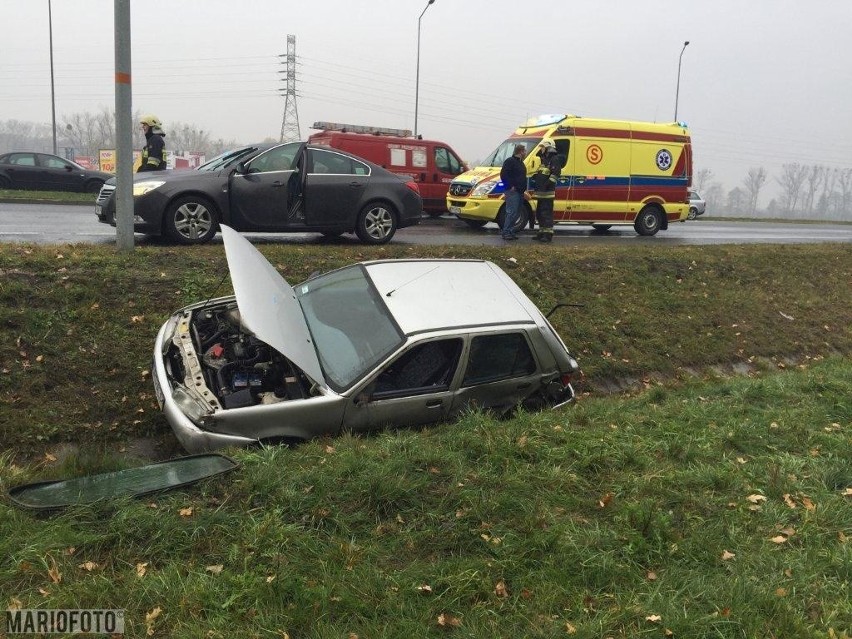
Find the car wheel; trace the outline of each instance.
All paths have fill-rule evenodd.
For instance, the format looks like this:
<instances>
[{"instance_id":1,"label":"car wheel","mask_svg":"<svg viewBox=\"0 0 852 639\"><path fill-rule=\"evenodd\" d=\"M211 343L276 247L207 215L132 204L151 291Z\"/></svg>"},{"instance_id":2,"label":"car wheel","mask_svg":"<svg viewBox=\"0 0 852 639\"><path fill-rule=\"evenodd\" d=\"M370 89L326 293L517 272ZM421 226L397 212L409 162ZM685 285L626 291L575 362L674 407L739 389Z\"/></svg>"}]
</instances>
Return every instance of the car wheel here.
<instances>
[{"instance_id":1,"label":"car wheel","mask_svg":"<svg viewBox=\"0 0 852 639\"><path fill-rule=\"evenodd\" d=\"M518 216L511 233L517 233L525 229L532 214L531 208L527 202L523 202L518 213ZM503 223L505 216L505 203L499 209L496 221L501 230L503 229Z\"/></svg>"},{"instance_id":2,"label":"car wheel","mask_svg":"<svg viewBox=\"0 0 852 639\"><path fill-rule=\"evenodd\" d=\"M608 231L611 227L613 225L605 224L593 224L592 226L594 231L599 232L604 232Z\"/></svg>"},{"instance_id":3,"label":"car wheel","mask_svg":"<svg viewBox=\"0 0 852 639\"><path fill-rule=\"evenodd\" d=\"M487 224L487 220L475 219L463 219L464 222L470 227L474 229L479 229L483 227Z\"/></svg>"},{"instance_id":4,"label":"car wheel","mask_svg":"<svg viewBox=\"0 0 852 639\"><path fill-rule=\"evenodd\" d=\"M196 196L187 196L175 200L167 209L164 221L164 231L167 236L176 241L183 244L200 244L210 241L215 234L218 227L216 214L211 203L206 199Z\"/></svg>"},{"instance_id":5,"label":"car wheel","mask_svg":"<svg viewBox=\"0 0 852 639\"><path fill-rule=\"evenodd\" d=\"M659 231L663 223L663 214L658 205L652 204L648 204L641 210L634 223L634 228L639 235L646 236L653 236Z\"/></svg>"},{"instance_id":6,"label":"car wheel","mask_svg":"<svg viewBox=\"0 0 852 639\"><path fill-rule=\"evenodd\" d=\"M689 220L694 220L697 216L697 209L694 207L690 207L689 210L687 218Z\"/></svg>"},{"instance_id":7,"label":"car wheel","mask_svg":"<svg viewBox=\"0 0 852 639\"><path fill-rule=\"evenodd\" d=\"M356 225L356 234L362 242L375 245L387 243L395 233L397 228L396 213L389 204L377 202L366 205L359 214Z\"/></svg>"},{"instance_id":8,"label":"car wheel","mask_svg":"<svg viewBox=\"0 0 852 639\"><path fill-rule=\"evenodd\" d=\"M92 194L99 194L104 182L97 180L91 180L85 184L85 192Z\"/></svg>"}]
</instances>

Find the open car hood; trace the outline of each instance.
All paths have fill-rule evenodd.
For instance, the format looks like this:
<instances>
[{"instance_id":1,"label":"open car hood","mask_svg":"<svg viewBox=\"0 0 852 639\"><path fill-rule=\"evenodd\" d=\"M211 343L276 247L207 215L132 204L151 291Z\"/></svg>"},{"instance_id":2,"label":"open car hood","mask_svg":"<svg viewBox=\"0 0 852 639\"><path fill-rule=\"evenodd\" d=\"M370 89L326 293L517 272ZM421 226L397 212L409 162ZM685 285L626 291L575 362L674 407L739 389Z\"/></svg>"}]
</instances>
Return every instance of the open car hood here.
<instances>
[{"instance_id":1,"label":"open car hood","mask_svg":"<svg viewBox=\"0 0 852 639\"><path fill-rule=\"evenodd\" d=\"M281 353L315 382L326 385L315 347L300 305L291 286L253 245L230 227L221 224L221 232L224 242L228 265L243 327L256 337Z\"/></svg>"}]
</instances>

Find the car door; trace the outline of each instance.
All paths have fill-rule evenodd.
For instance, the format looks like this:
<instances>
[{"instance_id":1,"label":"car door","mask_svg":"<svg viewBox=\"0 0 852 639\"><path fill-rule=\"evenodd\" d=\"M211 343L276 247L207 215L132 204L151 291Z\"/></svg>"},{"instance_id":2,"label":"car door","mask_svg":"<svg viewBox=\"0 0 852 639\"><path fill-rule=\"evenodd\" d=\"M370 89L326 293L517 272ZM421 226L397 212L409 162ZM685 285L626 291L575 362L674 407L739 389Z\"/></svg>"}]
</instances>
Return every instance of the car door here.
<instances>
[{"instance_id":1,"label":"car door","mask_svg":"<svg viewBox=\"0 0 852 639\"><path fill-rule=\"evenodd\" d=\"M352 228L370 179L370 166L347 155L335 151L309 148L306 153L307 172L304 189L304 217L306 225L312 227L337 228Z\"/></svg>"},{"instance_id":2,"label":"car door","mask_svg":"<svg viewBox=\"0 0 852 639\"><path fill-rule=\"evenodd\" d=\"M11 153L7 159L8 165L5 170L9 176L14 187L24 189L39 189L39 185L40 169L37 164L35 153Z\"/></svg>"},{"instance_id":3,"label":"car door","mask_svg":"<svg viewBox=\"0 0 852 639\"><path fill-rule=\"evenodd\" d=\"M240 230L281 230L304 223L300 217L301 179L299 165L305 144L294 142L273 147L253 158L229 177L229 202L233 224Z\"/></svg>"},{"instance_id":4,"label":"car door","mask_svg":"<svg viewBox=\"0 0 852 639\"><path fill-rule=\"evenodd\" d=\"M536 391L541 379L539 368L524 331L472 335L463 377L450 411L451 416L456 414L471 406L502 410L512 408Z\"/></svg>"},{"instance_id":5,"label":"car door","mask_svg":"<svg viewBox=\"0 0 852 639\"><path fill-rule=\"evenodd\" d=\"M69 162L55 156L44 154L37 154L37 162L40 168L39 182L44 189L60 191L83 191L83 174L81 170Z\"/></svg>"},{"instance_id":6,"label":"car door","mask_svg":"<svg viewBox=\"0 0 852 639\"><path fill-rule=\"evenodd\" d=\"M354 394L345 414L345 427L355 430L366 430L387 427L413 426L437 422L446 418L453 404L453 385L463 347L463 339L459 337L435 339L417 342L405 350Z\"/></svg>"}]
</instances>

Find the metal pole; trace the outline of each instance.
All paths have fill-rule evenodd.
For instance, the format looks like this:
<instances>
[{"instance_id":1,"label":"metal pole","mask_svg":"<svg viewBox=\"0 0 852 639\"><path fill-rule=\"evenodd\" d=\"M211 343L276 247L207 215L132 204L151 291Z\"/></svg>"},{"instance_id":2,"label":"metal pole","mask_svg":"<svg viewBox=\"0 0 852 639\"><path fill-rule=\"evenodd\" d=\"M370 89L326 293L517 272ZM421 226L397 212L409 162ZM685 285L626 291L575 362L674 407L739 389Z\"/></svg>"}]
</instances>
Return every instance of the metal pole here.
<instances>
[{"instance_id":1,"label":"metal pole","mask_svg":"<svg viewBox=\"0 0 852 639\"><path fill-rule=\"evenodd\" d=\"M435 2L435 0L428 0L427 5L425 6L418 19L417 51L416 82L415 112L414 127L414 137L417 138L418 128L419 87L420 56L421 22L422 18L429 6Z\"/></svg>"},{"instance_id":2,"label":"metal pole","mask_svg":"<svg viewBox=\"0 0 852 639\"><path fill-rule=\"evenodd\" d=\"M674 121L677 122L678 103L679 95L679 89L681 70L682 57L686 47L689 45L689 41L685 41L682 48L679 59L677 80L676 95L675 110L674 117Z\"/></svg>"},{"instance_id":3,"label":"metal pole","mask_svg":"<svg viewBox=\"0 0 852 639\"><path fill-rule=\"evenodd\" d=\"M57 153L56 119L55 104L54 71L53 54L52 21L51 0L48 0L49 24L49 36L50 58L51 92L52 122L52 131L53 153L55 156Z\"/></svg>"},{"instance_id":4,"label":"metal pole","mask_svg":"<svg viewBox=\"0 0 852 639\"><path fill-rule=\"evenodd\" d=\"M114 0L115 60L115 107L116 129L116 190L115 194L116 210L116 238L119 251L132 251L134 245L133 226L134 213L132 187L133 189L132 116L131 54L130 0Z\"/></svg>"}]
</instances>

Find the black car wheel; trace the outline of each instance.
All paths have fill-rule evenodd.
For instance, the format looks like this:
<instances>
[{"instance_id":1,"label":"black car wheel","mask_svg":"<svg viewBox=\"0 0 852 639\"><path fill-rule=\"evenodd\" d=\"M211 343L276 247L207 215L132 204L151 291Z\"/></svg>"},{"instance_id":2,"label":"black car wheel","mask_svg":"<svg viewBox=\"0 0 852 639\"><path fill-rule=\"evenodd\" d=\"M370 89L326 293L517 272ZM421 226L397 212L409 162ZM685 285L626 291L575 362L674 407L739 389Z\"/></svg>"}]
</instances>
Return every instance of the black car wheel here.
<instances>
[{"instance_id":1,"label":"black car wheel","mask_svg":"<svg viewBox=\"0 0 852 639\"><path fill-rule=\"evenodd\" d=\"M92 194L98 194L103 186L104 182L99 180L91 180L85 184L85 192Z\"/></svg>"},{"instance_id":2,"label":"black car wheel","mask_svg":"<svg viewBox=\"0 0 852 639\"><path fill-rule=\"evenodd\" d=\"M167 236L182 244L200 244L210 241L217 231L218 226L216 213L209 201L197 196L187 196L176 200L169 206L166 212L164 222L164 231Z\"/></svg>"},{"instance_id":3,"label":"black car wheel","mask_svg":"<svg viewBox=\"0 0 852 639\"><path fill-rule=\"evenodd\" d=\"M646 236L653 236L659 231L663 223L663 214L658 205L648 204L641 210L634 223L634 228L639 235Z\"/></svg>"},{"instance_id":4,"label":"black car wheel","mask_svg":"<svg viewBox=\"0 0 852 639\"><path fill-rule=\"evenodd\" d=\"M356 225L356 234L362 242L375 245L387 243L396 232L397 224L395 211L386 203L378 202L369 204L360 212Z\"/></svg>"},{"instance_id":5,"label":"black car wheel","mask_svg":"<svg viewBox=\"0 0 852 639\"><path fill-rule=\"evenodd\" d=\"M527 202L523 202L518 212L518 217L512 229L512 233L517 233L525 229L532 214L531 208ZM503 229L503 223L505 216L505 203L499 209L496 221L501 230Z\"/></svg>"}]
</instances>

